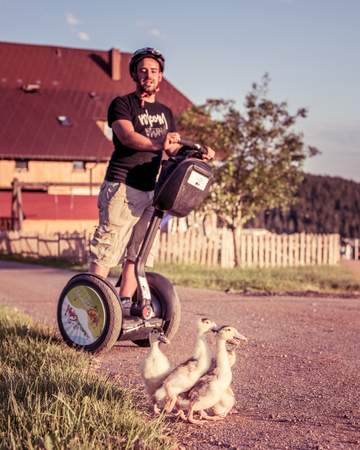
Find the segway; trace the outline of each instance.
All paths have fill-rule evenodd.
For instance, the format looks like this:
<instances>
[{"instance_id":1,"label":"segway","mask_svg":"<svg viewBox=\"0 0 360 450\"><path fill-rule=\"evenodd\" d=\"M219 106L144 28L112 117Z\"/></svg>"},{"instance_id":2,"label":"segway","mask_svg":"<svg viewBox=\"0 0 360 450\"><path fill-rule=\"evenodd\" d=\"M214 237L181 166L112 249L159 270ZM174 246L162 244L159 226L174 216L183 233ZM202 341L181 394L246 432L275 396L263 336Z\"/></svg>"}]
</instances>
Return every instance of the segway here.
<instances>
[{"instance_id":1,"label":"segway","mask_svg":"<svg viewBox=\"0 0 360 450\"><path fill-rule=\"evenodd\" d=\"M68 345L90 352L103 352L109 349L118 341L129 340L140 346L149 346L149 333L153 327L161 328L166 336L170 339L175 335L179 327L181 315L180 302L174 287L167 278L157 273L145 271L145 264L165 213L178 217L184 217L199 206L208 193L213 176L210 166L201 158L206 150L198 144L182 140L183 146L175 156L163 161L159 177L155 188L153 204L154 210L135 264L135 270L138 287L134 296L130 314L124 314L116 286L120 285L121 275L115 287L109 280L93 273L81 273L72 277L62 291L58 301L57 316L58 326L63 339Z\"/></svg>"}]
</instances>

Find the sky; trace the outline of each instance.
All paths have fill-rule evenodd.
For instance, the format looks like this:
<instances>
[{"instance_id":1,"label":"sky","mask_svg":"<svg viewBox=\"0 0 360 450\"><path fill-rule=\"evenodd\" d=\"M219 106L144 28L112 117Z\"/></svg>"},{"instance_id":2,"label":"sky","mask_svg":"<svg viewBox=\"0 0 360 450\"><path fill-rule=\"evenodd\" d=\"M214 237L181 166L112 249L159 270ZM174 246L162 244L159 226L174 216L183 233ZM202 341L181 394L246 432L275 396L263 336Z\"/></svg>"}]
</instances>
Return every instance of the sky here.
<instances>
[{"instance_id":1,"label":"sky","mask_svg":"<svg viewBox=\"0 0 360 450\"><path fill-rule=\"evenodd\" d=\"M240 110L253 82L258 82L266 72L271 78L268 98L275 101L287 101L291 113L301 107L308 108L308 117L299 121L297 129L303 133L306 145L316 146L322 154L305 162L305 171L316 174L338 176L360 182L360 0L183 0L179 1L165 0L137 1L111 0L93 2L81 0L51 2L43 0L0 0L0 41L64 46L89 49L108 50L113 47L129 52L145 46L153 46L161 50L166 57L166 78L196 104L204 103L207 98L233 99Z\"/></svg>"}]
</instances>

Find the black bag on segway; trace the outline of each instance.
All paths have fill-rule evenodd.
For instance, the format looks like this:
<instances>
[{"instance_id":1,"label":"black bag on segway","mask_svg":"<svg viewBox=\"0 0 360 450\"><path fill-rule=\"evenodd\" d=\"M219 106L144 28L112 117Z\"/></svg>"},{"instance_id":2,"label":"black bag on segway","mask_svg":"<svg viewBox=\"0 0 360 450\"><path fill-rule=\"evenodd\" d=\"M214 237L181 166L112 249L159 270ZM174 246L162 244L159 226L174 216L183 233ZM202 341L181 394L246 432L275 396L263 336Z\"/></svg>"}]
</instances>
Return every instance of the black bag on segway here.
<instances>
[{"instance_id":1,"label":"black bag on segway","mask_svg":"<svg viewBox=\"0 0 360 450\"><path fill-rule=\"evenodd\" d=\"M155 188L153 205L160 210L169 212L172 216L184 217L199 206L208 194L213 177L211 167L205 162L197 158L191 158L185 159L179 163L176 158L163 161L159 178Z\"/></svg>"}]
</instances>

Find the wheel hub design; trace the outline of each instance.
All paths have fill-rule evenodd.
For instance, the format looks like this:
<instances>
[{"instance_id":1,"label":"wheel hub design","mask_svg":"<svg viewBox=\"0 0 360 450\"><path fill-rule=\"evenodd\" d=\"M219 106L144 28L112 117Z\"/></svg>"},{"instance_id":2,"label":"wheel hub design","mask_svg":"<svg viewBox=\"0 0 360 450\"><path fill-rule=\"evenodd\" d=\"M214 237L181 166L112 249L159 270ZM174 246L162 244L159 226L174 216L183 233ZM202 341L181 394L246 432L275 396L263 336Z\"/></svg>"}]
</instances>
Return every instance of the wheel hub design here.
<instances>
[{"instance_id":1,"label":"wheel hub design","mask_svg":"<svg viewBox=\"0 0 360 450\"><path fill-rule=\"evenodd\" d=\"M88 286L83 286L79 285L70 289L63 301L61 312L61 319L64 330L73 343L77 345L91 345L99 338L104 328L106 314L101 297L95 290Z\"/></svg>"}]
</instances>

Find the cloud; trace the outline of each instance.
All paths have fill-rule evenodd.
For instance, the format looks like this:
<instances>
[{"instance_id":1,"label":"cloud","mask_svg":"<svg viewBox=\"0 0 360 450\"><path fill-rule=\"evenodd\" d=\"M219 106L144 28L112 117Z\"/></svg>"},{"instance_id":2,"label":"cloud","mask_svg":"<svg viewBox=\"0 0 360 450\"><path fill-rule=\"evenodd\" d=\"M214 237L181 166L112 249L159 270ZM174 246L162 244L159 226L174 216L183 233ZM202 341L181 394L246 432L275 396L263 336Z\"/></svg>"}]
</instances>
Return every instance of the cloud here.
<instances>
[{"instance_id":1,"label":"cloud","mask_svg":"<svg viewBox=\"0 0 360 450\"><path fill-rule=\"evenodd\" d=\"M70 28L72 33L76 35L79 40L83 41L89 41L90 39L90 34L85 31L79 31L78 29L78 25L82 23L74 14L69 12L65 14L65 17L67 25L69 25Z\"/></svg>"},{"instance_id":2,"label":"cloud","mask_svg":"<svg viewBox=\"0 0 360 450\"><path fill-rule=\"evenodd\" d=\"M149 31L149 34L155 37L161 37L161 33L159 29L155 28L151 28Z\"/></svg>"},{"instance_id":3,"label":"cloud","mask_svg":"<svg viewBox=\"0 0 360 450\"><path fill-rule=\"evenodd\" d=\"M136 26L141 29L147 34L153 37L158 38L165 38L160 30L160 29L153 25L152 23L145 19L137 19L135 22Z\"/></svg>"},{"instance_id":4,"label":"cloud","mask_svg":"<svg viewBox=\"0 0 360 450\"><path fill-rule=\"evenodd\" d=\"M81 31L77 32L77 35L80 40L85 41L89 41L90 39L90 37L88 33L86 32Z\"/></svg>"},{"instance_id":5,"label":"cloud","mask_svg":"<svg viewBox=\"0 0 360 450\"><path fill-rule=\"evenodd\" d=\"M81 23L79 19L71 13L67 13L65 17L66 17L66 23L71 26L76 26Z\"/></svg>"}]
</instances>

